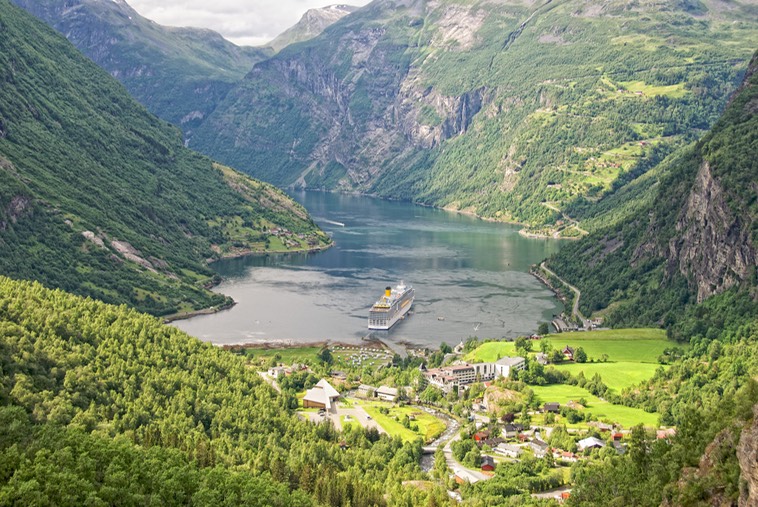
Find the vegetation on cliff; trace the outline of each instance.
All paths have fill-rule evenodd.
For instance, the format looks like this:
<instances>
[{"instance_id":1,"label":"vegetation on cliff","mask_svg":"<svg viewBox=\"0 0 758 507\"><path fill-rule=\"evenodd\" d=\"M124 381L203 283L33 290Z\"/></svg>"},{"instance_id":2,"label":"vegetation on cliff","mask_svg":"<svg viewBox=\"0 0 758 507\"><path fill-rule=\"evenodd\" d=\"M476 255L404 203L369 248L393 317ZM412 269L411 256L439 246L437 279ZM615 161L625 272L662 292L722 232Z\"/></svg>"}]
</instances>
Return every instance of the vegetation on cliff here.
<instances>
[{"instance_id":1,"label":"vegetation on cliff","mask_svg":"<svg viewBox=\"0 0 758 507\"><path fill-rule=\"evenodd\" d=\"M128 95L121 85L78 52L65 39L6 0L0 0L0 153L0 273L19 278L38 279L46 284L114 303L125 303L155 314L166 314L225 304L227 299L204 288L214 277L205 260L247 251L318 248L329 243L302 208L272 186L255 181L215 164L183 147L180 131L148 113ZM287 230L286 243L269 232L276 228Z\"/></svg>"}]
</instances>

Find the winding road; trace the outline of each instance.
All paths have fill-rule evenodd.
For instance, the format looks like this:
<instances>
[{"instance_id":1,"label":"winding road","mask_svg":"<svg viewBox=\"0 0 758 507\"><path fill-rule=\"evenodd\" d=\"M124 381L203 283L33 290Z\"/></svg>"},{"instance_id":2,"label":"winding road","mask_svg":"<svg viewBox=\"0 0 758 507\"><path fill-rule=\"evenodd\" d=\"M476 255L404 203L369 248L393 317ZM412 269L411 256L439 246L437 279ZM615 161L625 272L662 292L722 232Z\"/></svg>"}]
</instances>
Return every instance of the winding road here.
<instances>
[{"instance_id":1,"label":"winding road","mask_svg":"<svg viewBox=\"0 0 758 507\"><path fill-rule=\"evenodd\" d=\"M574 292L576 296L573 303L572 314L577 317L582 321L583 327L588 328L591 326L589 320L584 317L579 310L579 303L581 295L581 291L576 287L569 284L546 266L544 260L540 265L541 269L558 279L562 283L569 288Z\"/></svg>"}]
</instances>

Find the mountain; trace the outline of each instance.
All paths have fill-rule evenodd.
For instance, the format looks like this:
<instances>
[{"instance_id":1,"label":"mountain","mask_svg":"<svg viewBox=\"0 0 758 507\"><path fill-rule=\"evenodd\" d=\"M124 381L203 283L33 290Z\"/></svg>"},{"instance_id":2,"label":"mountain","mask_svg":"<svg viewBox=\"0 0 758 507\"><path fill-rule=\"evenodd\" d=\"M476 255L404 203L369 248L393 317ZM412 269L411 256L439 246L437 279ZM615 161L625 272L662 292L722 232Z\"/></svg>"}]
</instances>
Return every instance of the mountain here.
<instances>
[{"instance_id":1,"label":"mountain","mask_svg":"<svg viewBox=\"0 0 758 507\"><path fill-rule=\"evenodd\" d=\"M6 0L0 0L0 263L0 273L14 277L41 280L44 284L114 303L126 303L155 314L169 314L229 303L225 298L204 288L214 277L206 261L253 251L321 248L330 241L313 223L303 208L271 186L250 179L185 148L179 130L152 115L130 97L122 85L76 50L66 39ZM281 227L294 235L277 237L270 231Z\"/></svg>"},{"instance_id":2,"label":"mountain","mask_svg":"<svg viewBox=\"0 0 758 507\"><path fill-rule=\"evenodd\" d=\"M25 9L63 34L86 55L124 84L132 95L156 115L189 131L206 117L239 79L243 77L255 63L269 57L270 51L256 48L239 47L226 40L219 34L208 29L166 27L142 17L123 0L12 0L15 4Z\"/></svg>"},{"instance_id":3,"label":"mountain","mask_svg":"<svg viewBox=\"0 0 758 507\"><path fill-rule=\"evenodd\" d=\"M611 0L600 4L582 0L518 1L466 1L376 0L325 29L319 37L284 49L273 58L257 64L195 133L191 146L276 185L356 191L474 213L485 217L552 227L565 218L561 212L581 200L595 201L614 192L619 185L640 175L676 148L702 134L717 119L730 91L737 87L758 36L758 6L754 0L660 2L656 0ZM565 236L580 236L581 230L573 226L561 228Z\"/></svg>"},{"instance_id":4,"label":"mountain","mask_svg":"<svg viewBox=\"0 0 758 507\"><path fill-rule=\"evenodd\" d=\"M587 313L605 309L610 323L653 323L669 325L681 319L684 305L705 302L721 316L712 322L714 328L723 328L730 313L749 314L758 310L758 277L758 163L755 156L758 151L758 52L749 66L743 83L714 127L701 140L677 152L660 165L640 188L627 192L631 206L619 205L614 212L617 216L584 240L568 245L548 262L552 269L581 290L581 307ZM723 295L715 302L708 302L713 295ZM703 320L703 311L695 309L698 318Z\"/></svg>"},{"instance_id":5,"label":"mountain","mask_svg":"<svg viewBox=\"0 0 758 507\"><path fill-rule=\"evenodd\" d=\"M157 319L122 306L117 307L44 288L38 283L12 281L0 276L0 425L0 455L4 459L0 475L0 499L4 505L195 505L202 506L237 505L290 507L419 505L411 499L403 480L425 478L419 464L422 441L406 442L358 427L338 433L331 424L311 424L294 413L299 401L291 388L277 394L241 357L191 337ZM443 500L428 504L448 506L445 489L437 485L435 496Z\"/></svg>"},{"instance_id":6,"label":"mountain","mask_svg":"<svg viewBox=\"0 0 758 507\"><path fill-rule=\"evenodd\" d=\"M296 24L285 31L265 46L271 48L274 52L278 52L286 46L311 39L319 35L329 26L333 24L345 16L355 11L358 7L347 5L332 5L321 8L309 9Z\"/></svg>"}]
</instances>

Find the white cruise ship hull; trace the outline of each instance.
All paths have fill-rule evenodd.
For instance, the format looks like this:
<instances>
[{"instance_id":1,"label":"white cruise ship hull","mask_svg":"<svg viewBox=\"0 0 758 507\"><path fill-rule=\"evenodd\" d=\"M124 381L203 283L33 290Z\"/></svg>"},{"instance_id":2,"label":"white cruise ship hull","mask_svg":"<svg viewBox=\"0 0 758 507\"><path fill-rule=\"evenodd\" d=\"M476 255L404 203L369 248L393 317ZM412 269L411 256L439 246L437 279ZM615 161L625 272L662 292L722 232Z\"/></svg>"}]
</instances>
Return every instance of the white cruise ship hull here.
<instances>
[{"instance_id":1,"label":"white cruise ship hull","mask_svg":"<svg viewBox=\"0 0 758 507\"><path fill-rule=\"evenodd\" d=\"M368 320L368 329L373 330L388 330L404 317L411 308L416 293L412 287L407 287L401 284L393 290L389 296L385 296L371 308Z\"/></svg>"}]
</instances>

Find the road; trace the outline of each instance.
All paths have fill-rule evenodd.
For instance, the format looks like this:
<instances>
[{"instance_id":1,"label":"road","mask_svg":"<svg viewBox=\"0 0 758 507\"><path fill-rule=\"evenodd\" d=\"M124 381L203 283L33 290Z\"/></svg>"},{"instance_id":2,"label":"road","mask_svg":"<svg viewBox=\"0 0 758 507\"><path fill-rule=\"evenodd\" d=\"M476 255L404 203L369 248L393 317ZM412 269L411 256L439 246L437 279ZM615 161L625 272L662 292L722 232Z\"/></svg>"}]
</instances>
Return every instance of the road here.
<instances>
[{"instance_id":1,"label":"road","mask_svg":"<svg viewBox=\"0 0 758 507\"><path fill-rule=\"evenodd\" d=\"M572 310L572 314L577 317L582 321L583 327L588 328L591 326L589 320L584 317L579 310L579 304L581 293L579 289L569 284L546 266L544 260L540 265L541 269L550 274L559 280L565 285L571 289L575 294L575 296Z\"/></svg>"},{"instance_id":2,"label":"road","mask_svg":"<svg viewBox=\"0 0 758 507\"><path fill-rule=\"evenodd\" d=\"M266 372L260 371L258 371L258 374L268 383L279 393L281 393L281 389L277 382Z\"/></svg>"},{"instance_id":3,"label":"road","mask_svg":"<svg viewBox=\"0 0 758 507\"><path fill-rule=\"evenodd\" d=\"M452 442L461 438L461 434L457 433L453 438L448 441L443 449L443 452L445 456L447 466L454 474L460 470L464 470L474 477L481 481L490 479L493 477L484 473L480 470L471 469L466 467L461 464L454 458L451 447Z\"/></svg>"}]
</instances>

